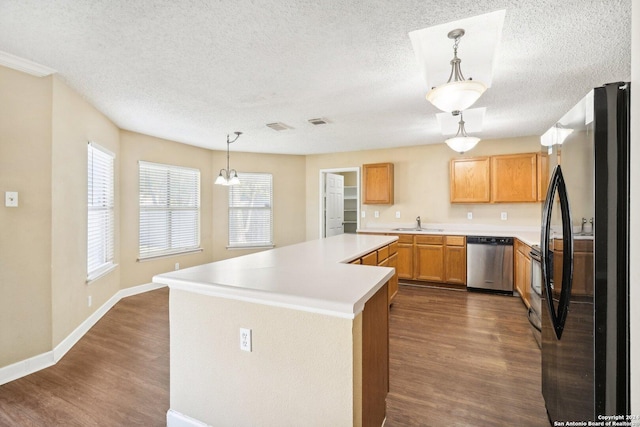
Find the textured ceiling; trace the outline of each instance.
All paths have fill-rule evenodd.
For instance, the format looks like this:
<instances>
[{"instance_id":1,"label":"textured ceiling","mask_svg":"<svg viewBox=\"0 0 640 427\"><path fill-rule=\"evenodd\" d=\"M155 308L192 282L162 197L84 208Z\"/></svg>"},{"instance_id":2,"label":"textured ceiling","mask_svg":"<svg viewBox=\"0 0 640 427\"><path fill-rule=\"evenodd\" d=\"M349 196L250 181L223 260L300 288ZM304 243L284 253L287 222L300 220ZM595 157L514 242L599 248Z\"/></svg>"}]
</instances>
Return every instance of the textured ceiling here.
<instances>
[{"instance_id":1,"label":"textured ceiling","mask_svg":"<svg viewBox=\"0 0 640 427\"><path fill-rule=\"evenodd\" d=\"M245 133L233 147L234 151L307 154L441 143L443 139L435 114L440 112L424 99L427 88L412 50L408 32L502 9L506 10L503 32L494 65L492 86L473 107L487 107L480 136L486 138L540 135L596 85L630 78L631 0L486 1L364 0L219 1L85 0L0 0L0 50L48 66L121 128L213 149L225 149L226 134L237 130ZM279 121L293 128L279 133L264 125ZM315 127L306 120L321 116L331 123ZM474 74L464 66L464 37L459 51L464 74Z\"/></svg>"}]
</instances>

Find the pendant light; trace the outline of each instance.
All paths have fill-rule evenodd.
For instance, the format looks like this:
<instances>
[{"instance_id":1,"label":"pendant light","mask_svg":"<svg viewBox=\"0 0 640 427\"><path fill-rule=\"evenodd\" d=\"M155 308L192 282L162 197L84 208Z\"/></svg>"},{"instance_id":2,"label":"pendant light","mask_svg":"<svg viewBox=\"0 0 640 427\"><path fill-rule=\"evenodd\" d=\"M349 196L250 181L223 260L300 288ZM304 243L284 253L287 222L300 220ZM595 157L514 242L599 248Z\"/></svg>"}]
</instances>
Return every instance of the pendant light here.
<instances>
[{"instance_id":1,"label":"pendant light","mask_svg":"<svg viewBox=\"0 0 640 427\"><path fill-rule=\"evenodd\" d=\"M237 140L242 133L237 131L233 133L237 136L231 141L228 133L227 138L227 169L221 169L219 175L213 184L228 186L240 184L236 169L230 169L229 162L229 145Z\"/></svg>"},{"instance_id":2,"label":"pendant light","mask_svg":"<svg viewBox=\"0 0 640 427\"><path fill-rule=\"evenodd\" d=\"M446 139L445 141L448 146L455 151L461 154L474 148L480 140L480 138L468 136L465 129L464 124L463 116L461 111L454 111L452 114L455 116L459 115L460 117L459 125L458 130L455 136L451 138Z\"/></svg>"},{"instance_id":3,"label":"pendant light","mask_svg":"<svg viewBox=\"0 0 640 427\"><path fill-rule=\"evenodd\" d=\"M477 101L486 89L486 85L479 81L475 81L470 78L466 80L461 72L460 65L461 61L457 55L457 50L460 39L465 33L465 29L454 29L448 33L448 38L454 40L454 58L450 61L451 67L451 72L447 82L431 89L426 95L426 99L439 109L446 112L461 111L467 109Z\"/></svg>"}]
</instances>

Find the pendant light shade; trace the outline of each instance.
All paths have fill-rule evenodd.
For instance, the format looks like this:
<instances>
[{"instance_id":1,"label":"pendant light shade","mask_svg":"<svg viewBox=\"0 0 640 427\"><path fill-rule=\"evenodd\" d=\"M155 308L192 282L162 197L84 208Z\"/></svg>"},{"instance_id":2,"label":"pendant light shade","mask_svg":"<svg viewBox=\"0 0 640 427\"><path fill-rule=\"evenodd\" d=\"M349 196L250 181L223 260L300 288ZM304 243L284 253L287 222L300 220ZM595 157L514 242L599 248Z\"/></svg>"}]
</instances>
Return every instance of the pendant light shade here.
<instances>
[{"instance_id":1,"label":"pendant light shade","mask_svg":"<svg viewBox=\"0 0 640 427\"><path fill-rule=\"evenodd\" d=\"M461 111L467 109L475 103L486 90L486 86L481 82L469 80L448 82L434 88L427 93L426 99L439 109L446 112Z\"/></svg>"},{"instance_id":2,"label":"pendant light shade","mask_svg":"<svg viewBox=\"0 0 640 427\"><path fill-rule=\"evenodd\" d=\"M237 136L231 141L228 133L227 138L227 169L221 169L218 176L214 182L214 184L219 185L228 186L240 184L240 181L238 177L235 169L230 169L229 162L229 145L237 140L242 133L237 131L233 133Z\"/></svg>"},{"instance_id":3,"label":"pendant light shade","mask_svg":"<svg viewBox=\"0 0 640 427\"><path fill-rule=\"evenodd\" d=\"M480 138L476 137L472 137L467 135L464 125L465 123L461 111L454 111L452 115L460 115L460 118L458 130L455 136L451 138L446 139L445 141L448 146L455 151L461 154L470 150L475 147L480 140Z\"/></svg>"},{"instance_id":4,"label":"pendant light shade","mask_svg":"<svg viewBox=\"0 0 640 427\"><path fill-rule=\"evenodd\" d=\"M477 101L487 88L485 84L471 79L465 79L461 71L460 65L461 61L457 55L457 50L460 39L465 33L464 29L456 29L448 32L448 38L454 39L454 58L450 61L451 67L451 72L447 82L431 89L426 95L426 99L435 106L443 111L448 112L461 111L467 109Z\"/></svg>"}]
</instances>

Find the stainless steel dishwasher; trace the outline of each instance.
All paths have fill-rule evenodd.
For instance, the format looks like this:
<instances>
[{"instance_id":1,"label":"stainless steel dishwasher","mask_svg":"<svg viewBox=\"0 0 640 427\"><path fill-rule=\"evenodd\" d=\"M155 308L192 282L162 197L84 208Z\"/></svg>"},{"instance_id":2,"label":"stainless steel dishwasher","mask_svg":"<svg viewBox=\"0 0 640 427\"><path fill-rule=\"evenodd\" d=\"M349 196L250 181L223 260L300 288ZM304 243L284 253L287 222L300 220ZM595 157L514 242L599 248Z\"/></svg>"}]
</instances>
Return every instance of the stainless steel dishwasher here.
<instances>
[{"instance_id":1,"label":"stainless steel dishwasher","mask_svg":"<svg viewBox=\"0 0 640 427\"><path fill-rule=\"evenodd\" d=\"M513 238L507 237L473 236L467 236L467 289L480 289L513 294Z\"/></svg>"}]
</instances>

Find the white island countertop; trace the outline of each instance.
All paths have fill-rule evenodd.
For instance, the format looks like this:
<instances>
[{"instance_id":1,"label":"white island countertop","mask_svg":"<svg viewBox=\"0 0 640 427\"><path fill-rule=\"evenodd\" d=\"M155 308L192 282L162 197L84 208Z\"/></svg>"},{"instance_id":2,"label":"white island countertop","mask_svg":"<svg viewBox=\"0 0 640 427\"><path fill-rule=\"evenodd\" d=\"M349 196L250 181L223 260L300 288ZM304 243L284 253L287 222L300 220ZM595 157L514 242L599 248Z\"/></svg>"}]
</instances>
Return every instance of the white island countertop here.
<instances>
[{"instance_id":1,"label":"white island countertop","mask_svg":"<svg viewBox=\"0 0 640 427\"><path fill-rule=\"evenodd\" d=\"M353 318L364 309L364 305L394 274L394 268L346 264L350 261L397 240L395 236L342 234L337 236L310 241L157 275L153 277L153 282L167 285L172 289L184 290L196 293L295 309L346 318Z\"/></svg>"}]
</instances>

